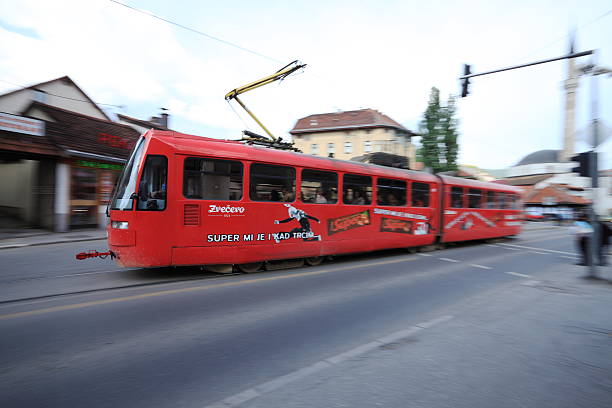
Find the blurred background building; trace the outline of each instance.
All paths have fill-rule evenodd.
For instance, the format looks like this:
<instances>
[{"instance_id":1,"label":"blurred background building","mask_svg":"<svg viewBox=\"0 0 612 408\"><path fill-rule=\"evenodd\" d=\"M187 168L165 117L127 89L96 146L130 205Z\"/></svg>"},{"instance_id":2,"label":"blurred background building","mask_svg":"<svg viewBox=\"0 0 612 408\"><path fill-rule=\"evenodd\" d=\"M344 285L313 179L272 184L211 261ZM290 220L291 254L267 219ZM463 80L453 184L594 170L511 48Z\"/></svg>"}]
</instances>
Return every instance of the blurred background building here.
<instances>
[{"instance_id":1,"label":"blurred background building","mask_svg":"<svg viewBox=\"0 0 612 408\"><path fill-rule=\"evenodd\" d=\"M67 76L19 89L0 95L0 221L5 228L39 227L61 232L80 227L102 227L106 226L105 208L110 199L115 182L134 144L144 128L155 127L144 122L140 128L134 124L116 123ZM167 125L167 118L162 113L158 126Z\"/></svg>"},{"instance_id":2,"label":"blurred background building","mask_svg":"<svg viewBox=\"0 0 612 408\"><path fill-rule=\"evenodd\" d=\"M299 119L290 132L296 147L305 153L327 157L332 157L345 160L374 153L386 153L407 158L408 168L415 169L416 163L416 149L410 140L415 134L387 116L376 110L370 109L353 110L329 113L315 114Z\"/></svg>"}]
</instances>

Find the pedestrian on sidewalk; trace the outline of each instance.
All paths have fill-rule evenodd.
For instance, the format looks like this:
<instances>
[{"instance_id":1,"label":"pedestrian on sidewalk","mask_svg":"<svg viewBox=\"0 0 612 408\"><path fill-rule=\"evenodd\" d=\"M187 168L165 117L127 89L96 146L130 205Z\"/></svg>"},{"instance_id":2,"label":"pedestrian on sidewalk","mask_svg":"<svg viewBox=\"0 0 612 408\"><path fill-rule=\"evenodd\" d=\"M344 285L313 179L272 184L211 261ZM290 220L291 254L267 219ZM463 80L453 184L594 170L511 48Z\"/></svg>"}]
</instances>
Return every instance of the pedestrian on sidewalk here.
<instances>
[{"instance_id":1,"label":"pedestrian on sidewalk","mask_svg":"<svg viewBox=\"0 0 612 408\"><path fill-rule=\"evenodd\" d=\"M580 251L581 255L581 261L575 264L578 265L585 266L590 265L590 259L587 259L587 254L588 246L590 242L590 236L593 231L592 227L588 222L587 218L585 214L579 214L572 228L572 232L575 236L575 241Z\"/></svg>"},{"instance_id":2,"label":"pedestrian on sidewalk","mask_svg":"<svg viewBox=\"0 0 612 408\"><path fill-rule=\"evenodd\" d=\"M601 221L599 224L600 236L598 252L599 261L599 265L603 266L607 266L607 261L606 257L608 250L610 238L612 234L612 229L609 222Z\"/></svg>"}]
</instances>

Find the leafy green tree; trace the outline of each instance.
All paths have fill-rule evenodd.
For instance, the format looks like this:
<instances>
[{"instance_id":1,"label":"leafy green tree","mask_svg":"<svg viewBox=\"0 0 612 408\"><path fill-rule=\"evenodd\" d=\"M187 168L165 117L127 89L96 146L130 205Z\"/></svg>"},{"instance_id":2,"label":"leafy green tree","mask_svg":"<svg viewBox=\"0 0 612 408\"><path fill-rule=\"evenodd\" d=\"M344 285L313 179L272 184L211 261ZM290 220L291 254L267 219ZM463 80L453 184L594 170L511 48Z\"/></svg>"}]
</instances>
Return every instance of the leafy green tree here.
<instances>
[{"instance_id":1,"label":"leafy green tree","mask_svg":"<svg viewBox=\"0 0 612 408\"><path fill-rule=\"evenodd\" d=\"M441 105L439 90L433 86L430 95L428 105L420 125L420 131L422 135L421 146L417 152L417 157L422 160L425 166L431 168L434 173L457 170L457 163L458 147L457 140L458 132L457 130L458 122L455 117L456 111L455 99L450 95L446 105Z\"/></svg>"}]
</instances>

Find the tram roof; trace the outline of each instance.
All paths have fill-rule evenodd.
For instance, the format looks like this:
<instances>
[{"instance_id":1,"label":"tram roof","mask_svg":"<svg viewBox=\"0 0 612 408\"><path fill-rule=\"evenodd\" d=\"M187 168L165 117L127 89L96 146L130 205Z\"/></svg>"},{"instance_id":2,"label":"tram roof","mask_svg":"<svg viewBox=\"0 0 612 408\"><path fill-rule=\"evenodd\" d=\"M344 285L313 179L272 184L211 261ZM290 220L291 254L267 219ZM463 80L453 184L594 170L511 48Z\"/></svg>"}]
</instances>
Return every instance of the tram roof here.
<instances>
[{"instance_id":1,"label":"tram roof","mask_svg":"<svg viewBox=\"0 0 612 408\"><path fill-rule=\"evenodd\" d=\"M483 188L495 190L511 192L519 194L523 194L523 189L517 187L504 184L468 179L457 177L442 175L438 176L443 180L445 184L477 188Z\"/></svg>"},{"instance_id":2,"label":"tram roof","mask_svg":"<svg viewBox=\"0 0 612 408\"><path fill-rule=\"evenodd\" d=\"M252 160L276 164L292 166L297 165L315 169L367 174L389 177L408 178L419 181L434 182L439 182L437 177L428 173L377 165L316 156L307 154L280 150L259 146L246 145L238 141L216 139L179 133L172 131L149 130L145 135L171 146L180 154L196 154L214 157L241 160Z\"/></svg>"}]
</instances>

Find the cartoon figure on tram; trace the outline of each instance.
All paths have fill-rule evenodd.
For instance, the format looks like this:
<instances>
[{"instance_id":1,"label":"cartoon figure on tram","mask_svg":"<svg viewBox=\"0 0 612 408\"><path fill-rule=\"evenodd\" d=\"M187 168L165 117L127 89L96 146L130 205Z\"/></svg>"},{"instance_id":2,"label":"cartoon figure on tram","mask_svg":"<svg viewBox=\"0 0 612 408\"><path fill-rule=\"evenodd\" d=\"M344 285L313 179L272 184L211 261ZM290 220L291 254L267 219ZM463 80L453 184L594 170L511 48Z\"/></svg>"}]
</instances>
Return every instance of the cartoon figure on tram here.
<instances>
[{"instance_id":1,"label":"cartoon figure on tram","mask_svg":"<svg viewBox=\"0 0 612 408\"><path fill-rule=\"evenodd\" d=\"M309 219L320 223L319 219L305 213L305 211L298 209L290 204L283 204L288 210L288 218L281 220L275 220L274 223L277 224L286 223L296 219L301 227L297 227L288 232L281 232L275 235L275 242L279 244L281 240L290 238L292 237L301 238L305 241L321 241L321 235L314 235L310 224Z\"/></svg>"}]
</instances>

